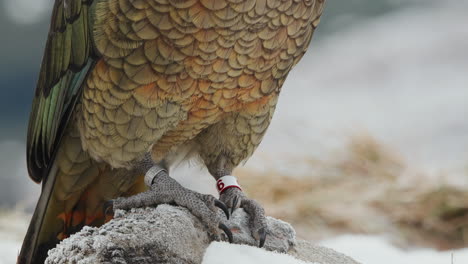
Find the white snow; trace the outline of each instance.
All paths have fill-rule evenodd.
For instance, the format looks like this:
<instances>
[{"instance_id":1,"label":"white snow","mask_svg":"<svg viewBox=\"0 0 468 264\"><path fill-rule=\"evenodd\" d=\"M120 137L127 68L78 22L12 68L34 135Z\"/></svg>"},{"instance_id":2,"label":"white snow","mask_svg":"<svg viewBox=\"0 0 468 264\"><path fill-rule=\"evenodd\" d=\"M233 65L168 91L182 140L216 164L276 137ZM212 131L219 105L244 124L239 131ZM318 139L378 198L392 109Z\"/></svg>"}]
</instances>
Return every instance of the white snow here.
<instances>
[{"instance_id":1,"label":"white snow","mask_svg":"<svg viewBox=\"0 0 468 264\"><path fill-rule=\"evenodd\" d=\"M7 264L16 263L16 257L17 257L19 253L19 249L21 248L21 242L19 241L2 240L4 238L0 239L0 264ZM2 234L0 234L1 238Z\"/></svg>"},{"instance_id":2,"label":"white snow","mask_svg":"<svg viewBox=\"0 0 468 264\"><path fill-rule=\"evenodd\" d=\"M25 214L18 210L8 212L4 212L0 210L0 264L7 264L16 263L16 259L21 247L22 240L26 231L30 219L30 215Z\"/></svg>"},{"instance_id":3,"label":"white snow","mask_svg":"<svg viewBox=\"0 0 468 264\"><path fill-rule=\"evenodd\" d=\"M269 264L304 264L306 263L291 256L274 252L269 252L259 248L243 245L237 245L224 242L213 242L207 249L202 264L240 264L238 263L247 264L262 264L260 263Z\"/></svg>"},{"instance_id":4,"label":"white snow","mask_svg":"<svg viewBox=\"0 0 468 264\"><path fill-rule=\"evenodd\" d=\"M17 241L5 240L3 239L3 235L4 234L0 233L0 264L7 264L16 263L16 259L19 253L19 252L21 245L21 241Z\"/></svg>"},{"instance_id":5,"label":"white snow","mask_svg":"<svg viewBox=\"0 0 468 264\"><path fill-rule=\"evenodd\" d=\"M468 263L468 249L464 249L440 252L430 249L414 249L406 251L393 246L382 237L351 235L348 235L322 241L320 245L334 249L337 251L354 258L355 260L364 264L464 264Z\"/></svg>"},{"instance_id":6,"label":"white snow","mask_svg":"<svg viewBox=\"0 0 468 264\"><path fill-rule=\"evenodd\" d=\"M357 235L347 235L321 241L319 245L331 248L350 257L363 264L464 264L468 263L468 249L464 249L440 252L430 249L420 249L404 250L397 248L389 243L384 237ZM238 245L232 245L222 242L217 242L211 244L207 250L202 264L232 264L236 263L251 264L258 264L262 263L269 264L303 264L304 262L287 255L266 251L253 247Z\"/></svg>"}]
</instances>

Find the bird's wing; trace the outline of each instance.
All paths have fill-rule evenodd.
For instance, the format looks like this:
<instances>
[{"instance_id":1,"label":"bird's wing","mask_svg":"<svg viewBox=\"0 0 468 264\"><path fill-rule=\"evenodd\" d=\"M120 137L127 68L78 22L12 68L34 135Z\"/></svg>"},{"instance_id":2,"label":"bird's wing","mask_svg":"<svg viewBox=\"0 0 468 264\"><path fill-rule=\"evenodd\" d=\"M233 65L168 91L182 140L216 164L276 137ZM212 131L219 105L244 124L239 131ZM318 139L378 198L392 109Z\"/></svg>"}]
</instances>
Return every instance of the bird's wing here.
<instances>
[{"instance_id":1,"label":"bird's wing","mask_svg":"<svg viewBox=\"0 0 468 264\"><path fill-rule=\"evenodd\" d=\"M55 0L48 37L31 111L27 139L27 159L29 174L34 181L39 182L47 175L47 171L56 152L58 144L72 112L80 95L82 83L90 69L94 64L93 54L95 54L92 43L91 6L93 0Z\"/></svg>"}]
</instances>

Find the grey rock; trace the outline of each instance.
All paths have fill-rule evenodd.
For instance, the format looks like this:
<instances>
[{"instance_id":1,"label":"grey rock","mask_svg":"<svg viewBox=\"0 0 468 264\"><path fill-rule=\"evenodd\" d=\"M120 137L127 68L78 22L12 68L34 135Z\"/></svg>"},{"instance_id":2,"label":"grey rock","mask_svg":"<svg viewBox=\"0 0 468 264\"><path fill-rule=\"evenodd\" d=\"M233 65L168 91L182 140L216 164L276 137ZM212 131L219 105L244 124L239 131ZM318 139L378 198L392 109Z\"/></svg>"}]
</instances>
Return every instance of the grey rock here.
<instances>
[{"instance_id":1,"label":"grey rock","mask_svg":"<svg viewBox=\"0 0 468 264\"><path fill-rule=\"evenodd\" d=\"M49 256L45 262L49 264L70 263L86 264L91 263L158 263L201 263L206 249L213 240L208 234L206 228L203 223L184 208L167 205L160 205L155 208L138 208L127 211L117 210L114 219L99 228L87 227L63 241L55 248L49 251ZM353 260L330 249L314 246L304 241L296 242L294 229L287 223L268 216L268 234L265 246L266 250L288 253L301 260L326 264L357 264ZM251 235L248 225L249 217L242 209L238 209L227 223L234 236L234 243L251 245L255 246L259 243Z\"/></svg>"},{"instance_id":2,"label":"grey rock","mask_svg":"<svg viewBox=\"0 0 468 264\"><path fill-rule=\"evenodd\" d=\"M308 262L324 264L360 264L348 256L325 247L315 245L310 242L302 240L298 240L296 245L288 252L288 254L298 259Z\"/></svg>"}]
</instances>

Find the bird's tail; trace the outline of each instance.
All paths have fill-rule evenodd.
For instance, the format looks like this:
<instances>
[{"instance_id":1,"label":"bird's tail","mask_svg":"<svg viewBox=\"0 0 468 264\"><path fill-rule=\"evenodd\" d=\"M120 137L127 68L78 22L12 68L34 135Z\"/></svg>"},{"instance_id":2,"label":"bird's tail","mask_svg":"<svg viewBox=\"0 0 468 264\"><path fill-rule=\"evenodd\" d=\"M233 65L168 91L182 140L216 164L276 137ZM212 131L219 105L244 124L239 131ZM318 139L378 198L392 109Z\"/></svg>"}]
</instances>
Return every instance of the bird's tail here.
<instances>
[{"instance_id":1,"label":"bird's tail","mask_svg":"<svg viewBox=\"0 0 468 264\"><path fill-rule=\"evenodd\" d=\"M53 198L56 187L55 181L57 174L57 166L49 172L45 182L43 182L41 194L37 204L25 237L20 254L17 261L18 264L43 263L47 256L47 251L59 242L59 235L61 230L65 228L64 223L59 217L61 211L63 211L63 202L56 202Z\"/></svg>"},{"instance_id":2,"label":"bird's tail","mask_svg":"<svg viewBox=\"0 0 468 264\"><path fill-rule=\"evenodd\" d=\"M121 196L132 195L145 190L143 177L130 176L128 171L124 172L117 170L112 170L106 165L95 163L89 160L83 162L83 159L77 158L76 162L70 162L70 155L58 155L43 184L41 194L24 240L20 254L17 260L19 264L44 264L49 249L53 248L59 241L80 230L84 225L99 226L112 218L104 214L104 203L108 200Z\"/></svg>"}]
</instances>

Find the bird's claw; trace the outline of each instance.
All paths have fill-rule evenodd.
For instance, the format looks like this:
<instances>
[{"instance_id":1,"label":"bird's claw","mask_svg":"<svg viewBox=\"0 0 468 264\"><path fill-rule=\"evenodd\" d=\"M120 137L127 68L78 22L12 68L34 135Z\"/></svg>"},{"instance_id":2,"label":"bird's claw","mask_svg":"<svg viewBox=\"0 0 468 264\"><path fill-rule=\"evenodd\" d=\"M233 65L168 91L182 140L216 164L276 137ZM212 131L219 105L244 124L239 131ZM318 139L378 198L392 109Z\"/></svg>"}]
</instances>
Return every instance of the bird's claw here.
<instances>
[{"instance_id":1,"label":"bird's claw","mask_svg":"<svg viewBox=\"0 0 468 264\"><path fill-rule=\"evenodd\" d=\"M230 216L229 209L225 203L211 195L201 194L187 189L166 174L159 175L158 182L154 182L149 190L130 197L120 197L106 203L106 208L112 212L117 209L128 210L132 208L138 208L163 204L171 204L184 207L201 220L201 222L205 223L208 229L208 233L218 240L222 229L232 243L233 237L232 233L229 229L223 222L223 217L218 213L220 208L229 220Z\"/></svg>"},{"instance_id":2,"label":"bird's claw","mask_svg":"<svg viewBox=\"0 0 468 264\"><path fill-rule=\"evenodd\" d=\"M264 208L258 203L254 200L247 198L243 192L237 188L228 189L220 195L220 200L226 203L230 208L230 212L232 217L234 211L241 206L250 216L250 222L249 227L252 232L252 236L256 239L259 247L264 247L266 241L267 235L267 225Z\"/></svg>"},{"instance_id":3,"label":"bird's claw","mask_svg":"<svg viewBox=\"0 0 468 264\"><path fill-rule=\"evenodd\" d=\"M217 199L216 199L214 203L214 205L222 210L225 214L227 219L229 220L230 216L230 214L228 208L224 203Z\"/></svg>"},{"instance_id":4,"label":"bird's claw","mask_svg":"<svg viewBox=\"0 0 468 264\"><path fill-rule=\"evenodd\" d=\"M258 230L259 238L259 248L262 248L264 246L266 239L267 233L265 229L266 228L262 228Z\"/></svg>"},{"instance_id":5,"label":"bird's claw","mask_svg":"<svg viewBox=\"0 0 468 264\"><path fill-rule=\"evenodd\" d=\"M233 236L231 231L225 224L221 223L219 223L219 228L223 230L226 235L227 235L229 243L233 243Z\"/></svg>"},{"instance_id":6,"label":"bird's claw","mask_svg":"<svg viewBox=\"0 0 468 264\"><path fill-rule=\"evenodd\" d=\"M105 216L114 216L114 204L113 200L109 200L105 202L104 201L103 210Z\"/></svg>"}]
</instances>

